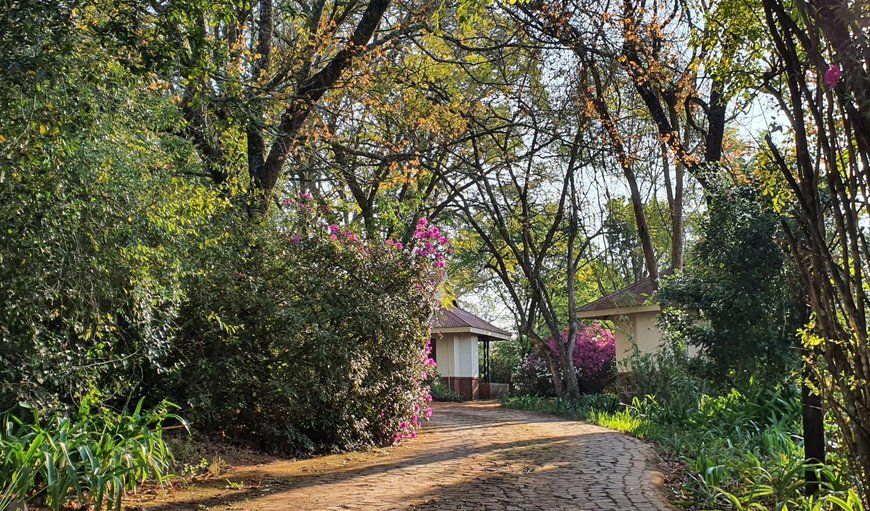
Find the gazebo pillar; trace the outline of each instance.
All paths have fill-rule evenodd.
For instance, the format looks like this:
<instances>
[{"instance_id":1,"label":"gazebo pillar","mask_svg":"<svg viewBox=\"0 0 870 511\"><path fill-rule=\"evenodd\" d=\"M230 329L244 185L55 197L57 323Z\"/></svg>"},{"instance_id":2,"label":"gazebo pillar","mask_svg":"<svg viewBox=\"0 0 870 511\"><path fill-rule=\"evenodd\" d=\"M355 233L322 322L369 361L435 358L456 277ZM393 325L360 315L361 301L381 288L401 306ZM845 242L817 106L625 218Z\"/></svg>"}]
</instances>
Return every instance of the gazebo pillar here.
<instances>
[{"instance_id":1,"label":"gazebo pillar","mask_svg":"<svg viewBox=\"0 0 870 511\"><path fill-rule=\"evenodd\" d=\"M491 383L490 350L490 339L483 337L481 337L484 347L484 359L482 381L484 383Z\"/></svg>"}]
</instances>

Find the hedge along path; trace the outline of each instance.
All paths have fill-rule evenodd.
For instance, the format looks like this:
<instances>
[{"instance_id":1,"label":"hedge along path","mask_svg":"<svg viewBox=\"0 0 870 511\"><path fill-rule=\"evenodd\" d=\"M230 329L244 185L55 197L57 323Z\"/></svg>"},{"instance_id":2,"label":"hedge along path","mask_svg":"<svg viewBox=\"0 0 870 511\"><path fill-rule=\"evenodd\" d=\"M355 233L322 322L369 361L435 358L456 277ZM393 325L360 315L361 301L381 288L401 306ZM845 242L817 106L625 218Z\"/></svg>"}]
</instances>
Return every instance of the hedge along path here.
<instances>
[{"instance_id":1,"label":"hedge along path","mask_svg":"<svg viewBox=\"0 0 870 511\"><path fill-rule=\"evenodd\" d=\"M294 461L274 459L239 465L220 478L148 501L131 502L133 507L159 511L172 511L196 509L277 511L294 510L596 510L673 510L659 490L660 475L652 469L653 451L641 441L599 426L521 411L503 409L497 403L435 404L433 418L416 440L406 442L395 448Z\"/></svg>"}]
</instances>

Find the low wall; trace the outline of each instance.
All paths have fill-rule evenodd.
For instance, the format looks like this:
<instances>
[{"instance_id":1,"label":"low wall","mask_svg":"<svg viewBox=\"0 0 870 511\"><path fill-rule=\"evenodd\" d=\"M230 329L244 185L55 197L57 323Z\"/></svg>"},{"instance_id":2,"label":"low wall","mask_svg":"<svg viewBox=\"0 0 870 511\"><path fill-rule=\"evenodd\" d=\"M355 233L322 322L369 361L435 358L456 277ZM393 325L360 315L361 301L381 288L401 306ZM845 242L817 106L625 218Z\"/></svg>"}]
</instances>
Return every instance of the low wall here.
<instances>
[{"instance_id":1,"label":"low wall","mask_svg":"<svg viewBox=\"0 0 870 511\"><path fill-rule=\"evenodd\" d=\"M478 393L479 399L498 399L508 394L509 390L509 384L505 383L479 383Z\"/></svg>"},{"instance_id":2,"label":"low wall","mask_svg":"<svg viewBox=\"0 0 870 511\"><path fill-rule=\"evenodd\" d=\"M449 388L453 392L462 396L462 399L468 401L478 399L479 395L479 387L478 378L470 377L446 377L442 376L440 379L441 383Z\"/></svg>"}]
</instances>

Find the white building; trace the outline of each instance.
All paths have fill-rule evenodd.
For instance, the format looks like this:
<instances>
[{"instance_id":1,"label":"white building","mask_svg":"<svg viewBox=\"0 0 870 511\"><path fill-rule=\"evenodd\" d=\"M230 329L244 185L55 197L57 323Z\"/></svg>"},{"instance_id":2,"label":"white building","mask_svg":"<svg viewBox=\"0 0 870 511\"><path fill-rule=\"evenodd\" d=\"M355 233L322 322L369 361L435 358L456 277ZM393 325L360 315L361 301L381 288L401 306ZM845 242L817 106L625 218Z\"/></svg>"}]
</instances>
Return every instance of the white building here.
<instances>
[{"instance_id":1,"label":"white building","mask_svg":"<svg viewBox=\"0 0 870 511\"><path fill-rule=\"evenodd\" d=\"M636 283L577 309L576 314L577 319L598 319L613 321L616 350L616 359L618 368L631 354L636 346L641 353L656 352L662 343L662 334L657 325L658 317L661 311L659 304L652 302L651 297L655 290L654 282L648 277Z\"/></svg>"},{"instance_id":2,"label":"white building","mask_svg":"<svg viewBox=\"0 0 870 511\"><path fill-rule=\"evenodd\" d=\"M493 398L507 392L507 384L489 382L489 342L511 338L509 333L459 307L449 309L442 309L436 320L436 325L433 329L431 357L436 360L438 372L444 385L467 400ZM484 350L483 378L480 377L480 368L479 351L481 344Z\"/></svg>"}]
</instances>

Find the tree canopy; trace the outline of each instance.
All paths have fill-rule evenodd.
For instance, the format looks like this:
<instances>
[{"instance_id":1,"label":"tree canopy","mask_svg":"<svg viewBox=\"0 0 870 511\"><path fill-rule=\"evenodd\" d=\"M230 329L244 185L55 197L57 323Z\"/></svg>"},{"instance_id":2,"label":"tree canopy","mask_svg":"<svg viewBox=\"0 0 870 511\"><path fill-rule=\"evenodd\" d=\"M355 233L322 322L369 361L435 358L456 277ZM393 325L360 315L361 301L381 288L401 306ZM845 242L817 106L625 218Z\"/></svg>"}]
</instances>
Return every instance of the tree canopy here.
<instances>
[{"instance_id":1,"label":"tree canopy","mask_svg":"<svg viewBox=\"0 0 870 511\"><path fill-rule=\"evenodd\" d=\"M19 411L35 407L64 413L86 402L117 408L142 397L147 405L174 398L203 427L305 450L385 445L413 434L425 411L431 368L426 346L438 301L485 295L503 311L501 320L545 366L558 397L576 401L582 392L575 375L578 332L588 331L575 310L587 302L649 277L669 315L666 333L699 349L719 384L789 380L825 401L858 479L870 488L870 333L867 323L870 252L866 238L870 157L870 13L862 0L672 0L473 2L401 0L84 0L65 2L12 0L0 14L0 333L0 407Z\"/></svg>"}]
</instances>

